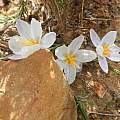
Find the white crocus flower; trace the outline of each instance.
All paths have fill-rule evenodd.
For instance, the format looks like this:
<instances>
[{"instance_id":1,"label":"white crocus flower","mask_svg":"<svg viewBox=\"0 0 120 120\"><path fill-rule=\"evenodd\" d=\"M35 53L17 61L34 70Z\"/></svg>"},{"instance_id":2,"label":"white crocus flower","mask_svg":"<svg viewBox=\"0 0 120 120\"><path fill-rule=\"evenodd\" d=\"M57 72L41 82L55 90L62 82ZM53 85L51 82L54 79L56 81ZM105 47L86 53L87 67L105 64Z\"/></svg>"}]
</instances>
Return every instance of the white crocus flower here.
<instances>
[{"instance_id":1,"label":"white crocus flower","mask_svg":"<svg viewBox=\"0 0 120 120\"><path fill-rule=\"evenodd\" d=\"M17 20L16 25L18 31L20 35L21 36L15 36L11 37L9 41L8 42L9 48L13 51L14 55L8 57L9 59L16 60L25 58L32 54L40 49L45 49L50 47L51 46L52 46L56 39L56 33L52 32L50 32L46 34L43 37L42 34L42 30L41 23L35 19L33 18L32 17L31 24L29 24L26 22L22 20Z\"/></svg>"},{"instance_id":2,"label":"white crocus flower","mask_svg":"<svg viewBox=\"0 0 120 120\"><path fill-rule=\"evenodd\" d=\"M64 45L60 47L58 47L55 51L55 55L56 55L58 59L56 61L62 70L64 70L64 72L68 80L69 84L73 83L75 79L76 75L76 73L77 69L81 69L80 68L81 63L88 62L89 62L95 59L96 57L96 53L94 51L86 50L83 49L79 50L79 47L80 49L82 43L83 43L84 38L82 35L74 39L68 47Z\"/></svg>"},{"instance_id":3,"label":"white crocus flower","mask_svg":"<svg viewBox=\"0 0 120 120\"><path fill-rule=\"evenodd\" d=\"M100 39L96 32L92 29L90 31L90 36L93 43L96 48L96 51L98 55L98 58L99 64L102 70L106 73L108 73L108 64L106 58L107 58L113 61L118 62L120 61L120 55L119 51L120 53L120 48L115 45L114 43L116 38L117 32L115 31L111 31L106 34L101 41Z\"/></svg>"}]
</instances>

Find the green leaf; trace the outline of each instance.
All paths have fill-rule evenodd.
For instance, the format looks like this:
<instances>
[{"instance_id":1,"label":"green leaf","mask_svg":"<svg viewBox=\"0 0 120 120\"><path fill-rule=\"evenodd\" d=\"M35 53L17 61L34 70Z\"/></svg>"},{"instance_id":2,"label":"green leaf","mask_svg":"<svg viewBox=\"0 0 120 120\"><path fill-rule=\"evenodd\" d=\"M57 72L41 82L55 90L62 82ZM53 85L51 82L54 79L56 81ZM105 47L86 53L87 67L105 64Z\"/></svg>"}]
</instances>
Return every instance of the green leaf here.
<instances>
[{"instance_id":1,"label":"green leaf","mask_svg":"<svg viewBox=\"0 0 120 120\"><path fill-rule=\"evenodd\" d=\"M75 97L77 107L77 111L81 113L83 120L89 120L89 116L88 116L87 112L83 103L80 99L81 98Z\"/></svg>"},{"instance_id":2,"label":"green leaf","mask_svg":"<svg viewBox=\"0 0 120 120\"><path fill-rule=\"evenodd\" d=\"M114 74L119 75L120 75L120 69L113 69Z\"/></svg>"}]
</instances>

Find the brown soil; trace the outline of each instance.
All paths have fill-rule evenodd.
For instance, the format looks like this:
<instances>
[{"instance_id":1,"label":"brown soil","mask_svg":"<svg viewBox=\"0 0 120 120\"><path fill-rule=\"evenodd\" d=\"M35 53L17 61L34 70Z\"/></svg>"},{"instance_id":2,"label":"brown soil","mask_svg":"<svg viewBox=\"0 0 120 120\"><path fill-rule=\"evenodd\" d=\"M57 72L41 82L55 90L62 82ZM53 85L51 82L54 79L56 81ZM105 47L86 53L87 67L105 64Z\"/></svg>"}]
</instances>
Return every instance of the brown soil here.
<instances>
[{"instance_id":1,"label":"brown soil","mask_svg":"<svg viewBox=\"0 0 120 120\"><path fill-rule=\"evenodd\" d=\"M80 73L78 73L76 82L71 86L76 96L81 96L83 103L85 103L86 107L88 111L88 113L93 113L91 112L99 113L99 112L104 114L107 113L117 115L119 115L120 107L120 76L113 72L113 68L116 69L120 68L120 63L110 63L109 70L109 74L104 74L97 63L90 62L92 63L90 63L83 65L83 71ZM120 118L115 116L111 117L110 115L105 115L89 114L89 115L91 118L91 120L119 120ZM95 93L101 92L102 94L102 90L99 90L102 85L105 90L105 95L103 92L103 98L101 98ZM91 86L92 81L93 82L97 82L97 87L95 86ZM98 85L100 84L101 86Z\"/></svg>"}]
</instances>

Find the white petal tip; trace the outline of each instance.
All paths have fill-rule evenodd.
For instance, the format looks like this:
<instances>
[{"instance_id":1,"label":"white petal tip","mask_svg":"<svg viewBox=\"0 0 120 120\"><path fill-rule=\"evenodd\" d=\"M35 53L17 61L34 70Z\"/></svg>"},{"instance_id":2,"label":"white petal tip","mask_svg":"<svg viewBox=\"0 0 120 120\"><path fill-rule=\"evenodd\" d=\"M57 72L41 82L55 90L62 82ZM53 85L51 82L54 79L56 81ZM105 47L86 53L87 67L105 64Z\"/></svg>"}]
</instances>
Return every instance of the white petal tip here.
<instances>
[{"instance_id":1,"label":"white petal tip","mask_svg":"<svg viewBox=\"0 0 120 120\"><path fill-rule=\"evenodd\" d=\"M49 32L52 34L56 37L56 33L54 32Z\"/></svg>"},{"instance_id":2,"label":"white petal tip","mask_svg":"<svg viewBox=\"0 0 120 120\"><path fill-rule=\"evenodd\" d=\"M36 19L34 18L31 19L36 21Z\"/></svg>"},{"instance_id":3,"label":"white petal tip","mask_svg":"<svg viewBox=\"0 0 120 120\"><path fill-rule=\"evenodd\" d=\"M108 74L108 70L107 70L103 72L107 73L105 74Z\"/></svg>"},{"instance_id":4,"label":"white petal tip","mask_svg":"<svg viewBox=\"0 0 120 120\"><path fill-rule=\"evenodd\" d=\"M39 21L34 18L32 18L31 22L38 22L41 23Z\"/></svg>"},{"instance_id":5,"label":"white petal tip","mask_svg":"<svg viewBox=\"0 0 120 120\"><path fill-rule=\"evenodd\" d=\"M75 79L69 80L68 78L68 84L70 85L74 83Z\"/></svg>"},{"instance_id":6,"label":"white petal tip","mask_svg":"<svg viewBox=\"0 0 120 120\"><path fill-rule=\"evenodd\" d=\"M109 31L111 32L107 32L113 35L111 36L115 36L115 39L117 35L117 31Z\"/></svg>"},{"instance_id":7,"label":"white petal tip","mask_svg":"<svg viewBox=\"0 0 120 120\"><path fill-rule=\"evenodd\" d=\"M25 56L17 55L12 55L7 57L9 58L7 59L14 60L20 60L28 57Z\"/></svg>"},{"instance_id":8,"label":"white petal tip","mask_svg":"<svg viewBox=\"0 0 120 120\"><path fill-rule=\"evenodd\" d=\"M44 49L48 48L53 45L56 40L56 33L54 32L48 32L50 33L46 33L42 38L42 44Z\"/></svg>"},{"instance_id":9,"label":"white petal tip","mask_svg":"<svg viewBox=\"0 0 120 120\"><path fill-rule=\"evenodd\" d=\"M16 26L22 22L25 22L23 20L19 19L17 19L16 22Z\"/></svg>"},{"instance_id":10,"label":"white petal tip","mask_svg":"<svg viewBox=\"0 0 120 120\"><path fill-rule=\"evenodd\" d=\"M94 33L96 33L96 31L95 30L91 28L90 31L90 35Z\"/></svg>"},{"instance_id":11,"label":"white petal tip","mask_svg":"<svg viewBox=\"0 0 120 120\"><path fill-rule=\"evenodd\" d=\"M104 67L102 68L101 68L107 75L108 73L108 69L105 69Z\"/></svg>"},{"instance_id":12,"label":"white petal tip","mask_svg":"<svg viewBox=\"0 0 120 120\"><path fill-rule=\"evenodd\" d=\"M95 30L92 28L91 27L90 32L93 32Z\"/></svg>"},{"instance_id":13,"label":"white petal tip","mask_svg":"<svg viewBox=\"0 0 120 120\"><path fill-rule=\"evenodd\" d=\"M109 31L115 34L117 34L117 31Z\"/></svg>"},{"instance_id":14,"label":"white petal tip","mask_svg":"<svg viewBox=\"0 0 120 120\"><path fill-rule=\"evenodd\" d=\"M95 47L97 47L100 43L101 42L99 37L95 30L94 29L90 29L90 36L91 40Z\"/></svg>"}]
</instances>

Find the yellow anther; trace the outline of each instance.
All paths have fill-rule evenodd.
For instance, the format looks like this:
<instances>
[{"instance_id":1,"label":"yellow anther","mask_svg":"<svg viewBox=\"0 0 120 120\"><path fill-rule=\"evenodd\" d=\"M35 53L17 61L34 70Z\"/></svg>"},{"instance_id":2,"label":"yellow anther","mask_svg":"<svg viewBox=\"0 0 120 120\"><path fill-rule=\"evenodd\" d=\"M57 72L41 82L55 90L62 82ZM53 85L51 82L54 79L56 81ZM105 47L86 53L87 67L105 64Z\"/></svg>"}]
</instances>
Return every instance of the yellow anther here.
<instances>
[{"instance_id":1,"label":"yellow anther","mask_svg":"<svg viewBox=\"0 0 120 120\"><path fill-rule=\"evenodd\" d=\"M111 48L108 46L110 45L105 43L102 45L103 49L103 56L107 57L110 56L110 52L111 52L109 48Z\"/></svg>"},{"instance_id":2,"label":"yellow anther","mask_svg":"<svg viewBox=\"0 0 120 120\"><path fill-rule=\"evenodd\" d=\"M21 43L24 44L26 46L30 46L39 44L41 43L37 40L26 40Z\"/></svg>"},{"instance_id":3,"label":"yellow anther","mask_svg":"<svg viewBox=\"0 0 120 120\"><path fill-rule=\"evenodd\" d=\"M75 65L76 64L76 60L77 60L76 56L72 54L69 54L65 56L65 62L68 64Z\"/></svg>"}]
</instances>

